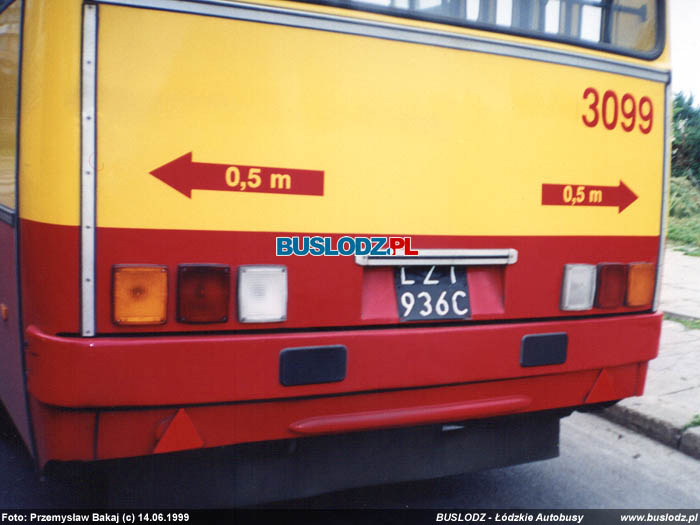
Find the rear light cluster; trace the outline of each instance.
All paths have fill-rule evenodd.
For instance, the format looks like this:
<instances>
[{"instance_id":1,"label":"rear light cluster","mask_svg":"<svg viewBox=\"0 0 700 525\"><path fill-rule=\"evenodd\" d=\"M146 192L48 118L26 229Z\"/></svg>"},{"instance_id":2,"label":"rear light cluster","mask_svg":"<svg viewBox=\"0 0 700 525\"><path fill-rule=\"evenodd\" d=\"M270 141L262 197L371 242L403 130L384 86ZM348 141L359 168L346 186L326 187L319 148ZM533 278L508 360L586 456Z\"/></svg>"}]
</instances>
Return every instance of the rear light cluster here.
<instances>
[{"instance_id":1,"label":"rear light cluster","mask_svg":"<svg viewBox=\"0 0 700 525\"><path fill-rule=\"evenodd\" d=\"M163 324L167 321L168 289L168 267L155 265L114 265L112 276L112 302L114 323L120 325L152 325ZM228 322L231 302L231 270L229 266L218 264L184 264L177 267L176 311L178 323L221 323ZM287 272L285 266L263 265L250 265L238 267L237 293L238 321L244 323L285 321L287 313Z\"/></svg>"},{"instance_id":2,"label":"rear light cluster","mask_svg":"<svg viewBox=\"0 0 700 525\"><path fill-rule=\"evenodd\" d=\"M655 284L655 266L650 263L634 263L630 264L612 263L605 263L596 265L580 264L565 264L560 309L567 311L578 311L589 310L593 307L607 309L624 306L631 307L644 307L651 306L653 299Z\"/></svg>"}]
</instances>

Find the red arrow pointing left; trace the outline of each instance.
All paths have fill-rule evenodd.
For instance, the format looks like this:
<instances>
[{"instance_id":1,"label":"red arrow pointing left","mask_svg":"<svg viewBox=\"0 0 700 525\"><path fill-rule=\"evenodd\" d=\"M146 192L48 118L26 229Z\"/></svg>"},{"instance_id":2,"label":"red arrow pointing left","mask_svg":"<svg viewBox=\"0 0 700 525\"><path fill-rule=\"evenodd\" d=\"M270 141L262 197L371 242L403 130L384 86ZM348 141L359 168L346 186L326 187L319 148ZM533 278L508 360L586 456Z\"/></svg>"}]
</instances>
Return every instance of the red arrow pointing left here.
<instances>
[{"instance_id":1,"label":"red arrow pointing left","mask_svg":"<svg viewBox=\"0 0 700 525\"><path fill-rule=\"evenodd\" d=\"M324 171L264 167L233 164L217 164L197 162L192 161L191 151L151 171L152 175L184 195L191 199L192 190L202 190L265 193L275 193L322 196L324 191Z\"/></svg>"}]
</instances>

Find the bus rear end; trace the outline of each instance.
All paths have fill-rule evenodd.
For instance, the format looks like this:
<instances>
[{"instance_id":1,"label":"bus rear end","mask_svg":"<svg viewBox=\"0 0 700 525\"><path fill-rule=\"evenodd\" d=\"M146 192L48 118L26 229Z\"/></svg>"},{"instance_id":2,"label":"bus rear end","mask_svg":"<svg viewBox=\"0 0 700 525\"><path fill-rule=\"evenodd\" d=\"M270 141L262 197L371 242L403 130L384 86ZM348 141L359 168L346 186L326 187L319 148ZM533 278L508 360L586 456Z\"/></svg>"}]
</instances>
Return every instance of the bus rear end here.
<instances>
[{"instance_id":1,"label":"bus rear end","mask_svg":"<svg viewBox=\"0 0 700 525\"><path fill-rule=\"evenodd\" d=\"M238 476L238 502L306 495L345 487L440 476L557 456L559 418L576 408L593 407L643 393L647 361L656 357L662 317L656 309L662 242L668 74L663 1L543 2L216 2L147 0L47 3L24 0L19 221L27 387L37 461L102 461L221 447L237 450L236 461L216 467Z\"/></svg>"}]
</instances>

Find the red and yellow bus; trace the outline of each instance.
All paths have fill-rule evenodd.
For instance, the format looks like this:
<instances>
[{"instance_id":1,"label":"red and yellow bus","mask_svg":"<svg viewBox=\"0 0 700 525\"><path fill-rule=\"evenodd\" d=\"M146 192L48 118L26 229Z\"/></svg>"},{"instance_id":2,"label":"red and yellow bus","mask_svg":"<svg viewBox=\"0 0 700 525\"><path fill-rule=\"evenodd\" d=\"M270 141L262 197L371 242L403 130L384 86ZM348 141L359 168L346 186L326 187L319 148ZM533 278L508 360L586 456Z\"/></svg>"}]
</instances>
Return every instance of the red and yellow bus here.
<instances>
[{"instance_id":1,"label":"red and yellow bus","mask_svg":"<svg viewBox=\"0 0 700 525\"><path fill-rule=\"evenodd\" d=\"M0 398L40 467L50 462L100 462L168 453L167 459L225 446L239 458L225 466L245 487L264 487L256 499L284 498L346 487L433 477L551 457L558 454L559 420L564 414L643 394L647 362L657 354L662 315L657 311L668 169L669 60L664 0L247 0L2 0L0 17L1 149L0 194Z\"/></svg>"}]
</instances>

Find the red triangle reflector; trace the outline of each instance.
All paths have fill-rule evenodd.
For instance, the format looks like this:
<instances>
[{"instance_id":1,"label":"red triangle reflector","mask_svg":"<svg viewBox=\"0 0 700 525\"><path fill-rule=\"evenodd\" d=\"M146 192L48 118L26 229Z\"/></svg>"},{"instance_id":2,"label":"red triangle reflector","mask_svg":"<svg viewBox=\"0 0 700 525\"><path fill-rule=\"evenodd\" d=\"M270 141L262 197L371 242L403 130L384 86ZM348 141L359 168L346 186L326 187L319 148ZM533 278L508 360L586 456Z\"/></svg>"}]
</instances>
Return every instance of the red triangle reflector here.
<instances>
[{"instance_id":1,"label":"red triangle reflector","mask_svg":"<svg viewBox=\"0 0 700 525\"><path fill-rule=\"evenodd\" d=\"M184 409L179 409L175 416L169 424L162 437L158 442L153 452L156 453L165 453L184 450L194 449L203 447L204 443L197 431L192 421Z\"/></svg>"},{"instance_id":2,"label":"red triangle reflector","mask_svg":"<svg viewBox=\"0 0 700 525\"><path fill-rule=\"evenodd\" d=\"M585 400L585 403L596 403L606 401L616 400L621 396L617 393L610 375L605 369L602 369L598 377L591 390L588 394Z\"/></svg>"}]
</instances>

